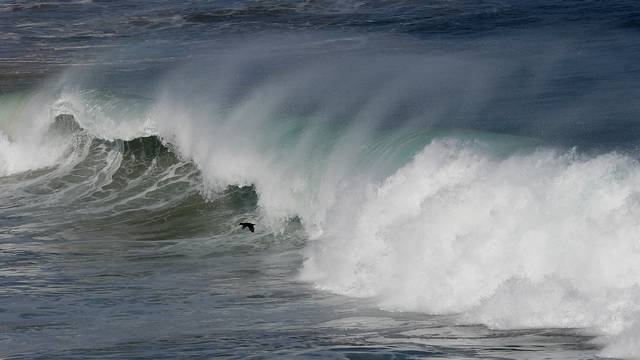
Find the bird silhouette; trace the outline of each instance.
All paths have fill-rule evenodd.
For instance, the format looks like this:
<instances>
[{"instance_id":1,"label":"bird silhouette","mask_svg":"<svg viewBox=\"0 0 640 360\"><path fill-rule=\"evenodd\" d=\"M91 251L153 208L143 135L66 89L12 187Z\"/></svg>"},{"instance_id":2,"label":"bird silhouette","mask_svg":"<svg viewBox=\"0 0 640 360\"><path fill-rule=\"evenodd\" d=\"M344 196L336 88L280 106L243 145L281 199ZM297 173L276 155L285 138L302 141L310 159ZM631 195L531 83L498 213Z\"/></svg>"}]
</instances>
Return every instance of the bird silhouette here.
<instances>
[{"instance_id":1,"label":"bird silhouette","mask_svg":"<svg viewBox=\"0 0 640 360\"><path fill-rule=\"evenodd\" d=\"M243 222L238 224L242 226L242 229L248 228L251 232L254 232L255 228L255 224L246 222Z\"/></svg>"}]
</instances>

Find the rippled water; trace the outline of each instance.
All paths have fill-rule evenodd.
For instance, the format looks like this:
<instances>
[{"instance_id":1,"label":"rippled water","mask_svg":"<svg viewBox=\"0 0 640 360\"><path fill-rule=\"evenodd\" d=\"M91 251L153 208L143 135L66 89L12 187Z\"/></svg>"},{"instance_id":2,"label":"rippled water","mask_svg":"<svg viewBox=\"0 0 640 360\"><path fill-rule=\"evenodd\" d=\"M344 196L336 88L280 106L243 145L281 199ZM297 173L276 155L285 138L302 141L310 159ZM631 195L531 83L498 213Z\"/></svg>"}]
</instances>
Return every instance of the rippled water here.
<instances>
[{"instance_id":1,"label":"rippled water","mask_svg":"<svg viewBox=\"0 0 640 360\"><path fill-rule=\"evenodd\" d=\"M295 249L283 249L283 239L256 236L247 241L243 234L216 237L146 242L89 239L65 240L14 238L2 240L3 310L3 354L9 358L81 358L104 357L127 358L228 357L408 358L504 358L533 359L548 358L581 359L593 357L598 348L585 337L571 330L549 329L508 331L495 331L479 325L457 325L455 318L413 313L391 313L377 310L366 302L351 300L317 291L294 279L301 260Z\"/></svg>"}]
</instances>

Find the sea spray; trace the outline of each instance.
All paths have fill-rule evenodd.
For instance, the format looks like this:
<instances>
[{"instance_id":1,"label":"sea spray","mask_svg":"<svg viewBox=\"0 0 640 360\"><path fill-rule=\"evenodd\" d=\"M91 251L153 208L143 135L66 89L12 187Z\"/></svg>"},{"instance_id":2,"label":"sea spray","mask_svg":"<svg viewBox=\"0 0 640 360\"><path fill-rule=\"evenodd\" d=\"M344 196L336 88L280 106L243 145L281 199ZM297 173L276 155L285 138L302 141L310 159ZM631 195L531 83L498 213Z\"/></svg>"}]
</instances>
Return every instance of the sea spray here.
<instances>
[{"instance_id":1,"label":"sea spray","mask_svg":"<svg viewBox=\"0 0 640 360\"><path fill-rule=\"evenodd\" d=\"M0 175L6 175L55 165L64 160L64 156L69 149L70 144L75 140L68 134L57 134L50 131L56 115L61 114L57 111L58 93L46 91L35 91L31 93L26 93L7 95L0 97L0 104L3 110L0 114Z\"/></svg>"},{"instance_id":2,"label":"sea spray","mask_svg":"<svg viewBox=\"0 0 640 360\"><path fill-rule=\"evenodd\" d=\"M585 154L544 145L531 149L532 141L521 137L521 147L509 146L507 139L478 133L474 135L441 132L421 139L424 148L405 153L404 158L382 156L371 162L379 134L384 134L386 120L398 111L390 110L408 98L397 98L383 105L374 94L363 89L368 98L347 106L351 110L348 126L336 121L336 114L345 115L341 106L335 113L333 94L325 95L327 107L297 106L297 100L317 88L317 82L307 82L318 69L311 67L304 74L294 69L273 81L264 81L246 90L244 97L221 102L185 99L170 88L153 109L159 132L186 158L194 161L211 187L219 189L229 184L255 185L263 224L276 231L283 220L298 216L310 236L301 278L322 289L349 296L374 298L383 309L432 313L459 313L465 321L482 323L497 328L560 327L586 327L608 336L623 333L636 322L635 290L638 277L636 235L638 231L640 166L633 157L614 152ZM387 150L408 143L396 133L411 134L409 125L387 130ZM346 88L362 82L345 77Z\"/></svg>"}]
</instances>

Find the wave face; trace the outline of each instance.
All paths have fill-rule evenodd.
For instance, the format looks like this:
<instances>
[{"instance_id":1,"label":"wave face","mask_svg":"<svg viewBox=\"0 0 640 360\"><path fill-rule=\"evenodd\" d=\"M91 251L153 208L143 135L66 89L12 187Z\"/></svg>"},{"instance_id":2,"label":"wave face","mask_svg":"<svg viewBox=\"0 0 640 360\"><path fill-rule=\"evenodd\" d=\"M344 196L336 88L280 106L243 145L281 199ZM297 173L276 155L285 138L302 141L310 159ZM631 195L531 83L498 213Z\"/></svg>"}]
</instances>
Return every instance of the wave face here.
<instances>
[{"instance_id":1,"label":"wave face","mask_svg":"<svg viewBox=\"0 0 640 360\"><path fill-rule=\"evenodd\" d=\"M540 122L491 122L486 109L506 101L508 89L522 83L522 68L504 60L474 55L422 52L393 54L353 50L362 39L334 39L316 35L299 40L268 38L181 67L165 74L149 97L131 98L90 88L86 73L71 71L45 85L38 93L4 98L0 142L0 166L3 212L16 230L44 236L61 233L68 238L93 236L143 239L175 238L227 232L247 213L258 219L259 227L280 234L292 231L291 223L302 225L305 259L298 275L318 288L347 296L370 298L383 309L459 315L462 321L499 328L560 327L594 329L605 345L603 355L631 357L640 355L637 345L640 277L637 236L640 231L640 165L630 151L606 148L607 139L585 152L568 146L568 132L585 141L596 135L567 120L540 138ZM532 63L524 69L540 75L530 94L553 94L558 80ZM596 97L597 84L571 105L608 104L610 96ZM332 41L330 56L313 50ZM598 121L575 115L587 129ZM557 107L556 118L567 116L566 108ZM552 115L530 104L535 115ZM266 52L262 41L281 50ZM499 107L506 111L520 104Z\"/></svg>"}]
</instances>

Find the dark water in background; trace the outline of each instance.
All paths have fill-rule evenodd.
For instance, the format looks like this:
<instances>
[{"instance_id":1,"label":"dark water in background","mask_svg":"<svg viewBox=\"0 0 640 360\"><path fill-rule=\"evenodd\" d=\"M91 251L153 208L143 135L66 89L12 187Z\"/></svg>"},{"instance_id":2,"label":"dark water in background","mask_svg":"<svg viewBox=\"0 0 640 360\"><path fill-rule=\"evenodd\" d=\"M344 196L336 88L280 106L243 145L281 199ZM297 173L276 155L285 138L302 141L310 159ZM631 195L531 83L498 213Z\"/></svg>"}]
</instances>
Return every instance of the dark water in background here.
<instances>
[{"instance_id":1,"label":"dark water in background","mask_svg":"<svg viewBox=\"0 0 640 360\"><path fill-rule=\"evenodd\" d=\"M57 73L72 66L84 68L93 65L109 66L115 73L106 75L104 70L96 70L93 76L106 76L111 88L139 87L165 70L187 61L202 59L256 38L266 32L281 35L322 32L334 43L321 45L319 52L335 51L422 52L473 55L485 60L506 62L490 64L491 69L478 68L474 72L499 71L500 91L493 90L491 101L473 114L462 113L450 119L454 124L500 132L516 132L569 140L570 145L592 146L596 144L635 146L638 133L636 116L640 110L636 104L639 69L637 64L639 11L634 1L599 2L595 1L437 1L433 2L395 1L372 2L360 1L245 2L241 1L184 1L179 3L160 1L133 2L101 1L9 2L0 5L0 19L2 76L0 91L9 91L38 83L44 76ZM382 44L375 39L392 35L399 37ZM565 117L558 125L557 115Z\"/></svg>"},{"instance_id":2,"label":"dark water in background","mask_svg":"<svg viewBox=\"0 0 640 360\"><path fill-rule=\"evenodd\" d=\"M2 1L0 11L0 357L5 358L272 358L450 358L577 359L638 356L639 255L640 167L637 162L640 64L640 5L632 1L255 1L51 1ZM248 219L259 223L255 234L240 230L235 224Z\"/></svg>"}]
</instances>

